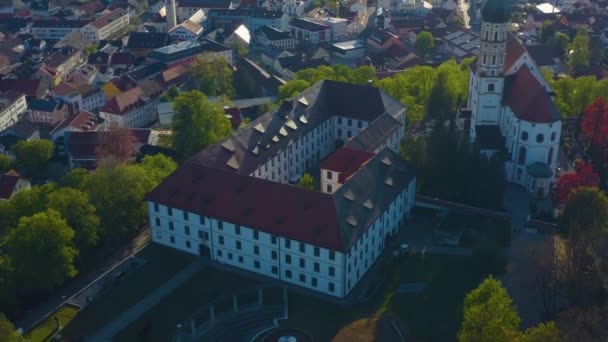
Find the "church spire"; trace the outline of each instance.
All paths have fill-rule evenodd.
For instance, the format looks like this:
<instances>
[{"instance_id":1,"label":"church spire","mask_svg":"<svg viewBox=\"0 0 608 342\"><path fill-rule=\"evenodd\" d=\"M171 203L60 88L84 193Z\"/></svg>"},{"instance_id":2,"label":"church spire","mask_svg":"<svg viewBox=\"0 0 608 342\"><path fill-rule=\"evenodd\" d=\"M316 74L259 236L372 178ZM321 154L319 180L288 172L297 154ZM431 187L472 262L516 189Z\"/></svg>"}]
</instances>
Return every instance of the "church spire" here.
<instances>
[{"instance_id":1,"label":"church spire","mask_svg":"<svg viewBox=\"0 0 608 342\"><path fill-rule=\"evenodd\" d=\"M493 23L506 23L509 21L511 13L511 7L510 0L487 0L481 11L483 21Z\"/></svg>"}]
</instances>

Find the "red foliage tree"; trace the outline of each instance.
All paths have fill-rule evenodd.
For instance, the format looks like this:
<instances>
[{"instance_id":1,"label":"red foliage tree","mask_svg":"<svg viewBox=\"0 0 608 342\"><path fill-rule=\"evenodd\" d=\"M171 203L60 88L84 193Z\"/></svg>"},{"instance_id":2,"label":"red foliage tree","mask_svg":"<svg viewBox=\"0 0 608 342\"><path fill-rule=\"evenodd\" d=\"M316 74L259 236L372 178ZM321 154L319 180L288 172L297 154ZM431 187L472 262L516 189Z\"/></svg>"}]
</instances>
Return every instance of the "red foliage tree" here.
<instances>
[{"instance_id":1,"label":"red foliage tree","mask_svg":"<svg viewBox=\"0 0 608 342\"><path fill-rule=\"evenodd\" d=\"M121 162L129 161L137 152L135 145L137 141L130 129L119 127L110 127L108 130L99 132L99 137L98 144L96 151L99 161L109 157L110 157Z\"/></svg>"},{"instance_id":2,"label":"red foliage tree","mask_svg":"<svg viewBox=\"0 0 608 342\"><path fill-rule=\"evenodd\" d=\"M594 144L604 148L608 147L608 104L605 98L600 97L586 107L584 112L585 114L581 127L583 134Z\"/></svg>"},{"instance_id":3,"label":"red foliage tree","mask_svg":"<svg viewBox=\"0 0 608 342\"><path fill-rule=\"evenodd\" d=\"M576 173L566 174L560 177L556 185L556 202L560 207L565 203L570 193L575 189L582 186L589 187L598 187L600 182L599 174L595 171L591 165L582 163L583 164L578 165Z\"/></svg>"}]
</instances>

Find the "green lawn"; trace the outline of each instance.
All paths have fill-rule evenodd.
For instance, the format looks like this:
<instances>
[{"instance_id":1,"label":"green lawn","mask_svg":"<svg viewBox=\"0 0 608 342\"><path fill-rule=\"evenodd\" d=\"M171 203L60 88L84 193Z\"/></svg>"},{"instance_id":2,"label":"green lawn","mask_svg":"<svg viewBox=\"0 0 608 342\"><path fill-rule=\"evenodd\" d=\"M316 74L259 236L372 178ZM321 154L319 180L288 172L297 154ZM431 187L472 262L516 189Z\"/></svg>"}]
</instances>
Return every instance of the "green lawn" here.
<instances>
[{"instance_id":1,"label":"green lawn","mask_svg":"<svg viewBox=\"0 0 608 342\"><path fill-rule=\"evenodd\" d=\"M148 260L145 264L119 281L116 286L84 308L62 331L62 335L71 338L86 336L95 332L113 319L118 315L132 306L142 299L149 293L160 286L193 260L194 256L166 247L151 243L136 256Z\"/></svg>"},{"instance_id":2,"label":"green lawn","mask_svg":"<svg viewBox=\"0 0 608 342\"><path fill-rule=\"evenodd\" d=\"M54 331L56 326L55 317L56 315L59 320L60 324L62 327L66 325L76 316L78 312L78 308L73 306L65 305L58 310L46 319L37 325L27 334L25 336L27 339L33 342L46 341L51 341L53 336L55 335Z\"/></svg>"},{"instance_id":3,"label":"green lawn","mask_svg":"<svg viewBox=\"0 0 608 342\"><path fill-rule=\"evenodd\" d=\"M187 282L164 299L151 310L130 325L115 337L114 341L170 341L175 332L176 325L189 319L191 315L210 302L234 290L254 285L256 281L225 271L221 271L208 267L194 276Z\"/></svg>"}]
</instances>

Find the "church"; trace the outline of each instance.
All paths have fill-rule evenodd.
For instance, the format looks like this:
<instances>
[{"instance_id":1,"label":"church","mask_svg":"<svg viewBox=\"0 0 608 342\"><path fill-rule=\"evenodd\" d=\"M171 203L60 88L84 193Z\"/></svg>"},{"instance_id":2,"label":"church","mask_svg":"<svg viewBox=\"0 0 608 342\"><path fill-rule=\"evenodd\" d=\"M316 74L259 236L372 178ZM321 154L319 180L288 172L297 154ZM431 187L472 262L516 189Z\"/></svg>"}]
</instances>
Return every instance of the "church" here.
<instances>
[{"instance_id":1,"label":"church","mask_svg":"<svg viewBox=\"0 0 608 342\"><path fill-rule=\"evenodd\" d=\"M561 115L552 100L553 92L542 76L535 63L519 40L509 32L511 10L509 1L499 0L487 0L481 12L482 18L479 55L477 61L471 66L468 99L468 106L470 113L469 135L471 140L477 142L483 154L490 156L500 152L506 154L505 168L507 181L521 185L527 189L529 193L537 197L545 197L550 194L550 190L555 178L561 130Z\"/></svg>"}]
</instances>

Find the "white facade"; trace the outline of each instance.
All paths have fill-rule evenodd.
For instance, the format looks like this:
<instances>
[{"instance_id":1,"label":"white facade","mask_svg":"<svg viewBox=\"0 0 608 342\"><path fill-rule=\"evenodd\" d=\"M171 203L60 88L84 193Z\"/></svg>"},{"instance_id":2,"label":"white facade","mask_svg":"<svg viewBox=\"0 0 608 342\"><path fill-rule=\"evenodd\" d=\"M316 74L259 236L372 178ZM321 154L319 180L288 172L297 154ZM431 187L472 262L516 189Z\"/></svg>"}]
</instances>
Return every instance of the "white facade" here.
<instances>
[{"instance_id":1,"label":"white facade","mask_svg":"<svg viewBox=\"0 0 608 342\"><path fill-rule=\"evenodd\" d=\"M82 31L84 35L93 41L97 42L101 40L105 40L110 38L120 32L126 30L129 24L129 13L121 9L118 9L103 16L91 23L83 27L81 31Z\"/></svg>"},{"instance_id":2,"label":"white facade","mask_svg":"<svg viewBox=\"0 0 608 342\"><path fill-rule=\"evenodd\" d=\"M281 7L281 11L287 15L291 17L301 17L306 13L310 6L310 1L292 0L285 0Z\"/></svg>"},{"instance_id":3,"label":"white facade","mask_svg":"<svg viewBox=\"0 0 608 342\"><path fill-rule=\"evenodd\" d=\"M13 98L0 98L0 132L6 129L17 122L22 115L27 112L27 105L24 93Z\"/></svg>"},{"instance_id":4,"label":"white facade","mask_svg":"<svg viewBox=\"0 0 608 342\"><path fill-rule=\"evenodd\" d=\"M331 36L330 38L332 42L337 42L342 41L348 39L347 28L347 23L348 23L347 19L342 18L330 17L325 18L317 20L322 24L330 27L331 31Z\"/></svg>"},{"instance_id":5,"label":"white facade","mask_svg":"<svg viewBox=\"0 0 608 342\"><path fill-rule=\"evenodd\" d=\"M385 236L393 235L409 214L414 204L415 180L397 196L387 209L350 249L346 254L321 247L275 235L250 227L241 226L154 203L148 201L148 207L152 241L196 255L205 255L218 262L240 268L337 297L345 297L377 259L384 247Z\"/></svg>"},{"instance_id":6,"label":"white facade","mask_svg":"<svg viewBox=\"0 0 608 342\"><path fill-rule=\"evenodd\" d=\"M146 127L158 120L158 115L155 107L159 104L159 99L150 99L143 105L135 108L122 114L116 114L100 111L100 117L104 119L108 124L108 126L118 125L118 127L137 128L141 128Z\"/></svg>"},{"instance_id":7,"label":"white facade","mask_svg":"<svg viewBox=\"0 0 608 342\"><path fill-rule=\"evenodd\" d=\"M195 39L199 37L203 30L199 25L191 25L198 28L198 31L193 31L183 26L179 25L169 31L169 34L174 41L183 41Z\"/></svg>"}]
</instances>

